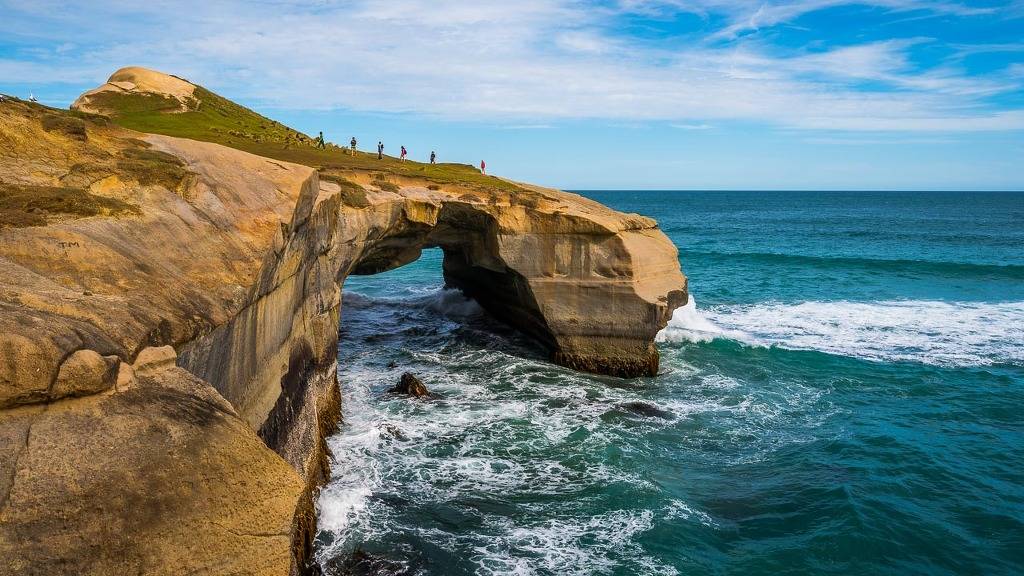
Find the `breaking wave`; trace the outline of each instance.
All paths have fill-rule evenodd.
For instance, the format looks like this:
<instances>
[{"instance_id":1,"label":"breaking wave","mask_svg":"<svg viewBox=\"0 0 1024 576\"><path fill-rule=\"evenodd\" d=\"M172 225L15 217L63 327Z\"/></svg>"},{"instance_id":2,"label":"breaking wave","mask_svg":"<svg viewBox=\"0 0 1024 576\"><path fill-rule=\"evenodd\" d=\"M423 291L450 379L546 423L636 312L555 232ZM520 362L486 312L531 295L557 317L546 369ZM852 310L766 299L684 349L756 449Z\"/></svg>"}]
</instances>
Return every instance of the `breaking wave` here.
<instances>
[{"instance_id":1,"label":"breaking wave","mask_svg":"<svg viewBox=\"0 0 1024 576\"><path fill-rule=\"evenodd\" d=\"M687 305L677 310L667 326L658 336L660 342L694 341L705 342L718 338L726 338L752 345L816 351L876 361L907 361L944 366L980 366L996 364L1024 364L1024 302L988 303L905 300L900 301L862 302L840 301L831 302L769 303L714 306L699 311L692 296Z\"/></svg>"}]
</instances>

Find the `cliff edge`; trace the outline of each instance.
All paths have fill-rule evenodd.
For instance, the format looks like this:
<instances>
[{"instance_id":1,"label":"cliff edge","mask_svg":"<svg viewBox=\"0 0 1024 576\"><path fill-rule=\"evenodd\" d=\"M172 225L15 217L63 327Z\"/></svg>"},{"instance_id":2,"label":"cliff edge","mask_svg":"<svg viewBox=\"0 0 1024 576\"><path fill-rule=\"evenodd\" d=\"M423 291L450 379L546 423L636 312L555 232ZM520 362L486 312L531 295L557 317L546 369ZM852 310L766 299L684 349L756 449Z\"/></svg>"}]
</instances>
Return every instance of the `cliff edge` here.
<instances>
[{"instance_id":1,"label":"cliff edge","mask_svg":"<svg viewBox=\"0 0 1024 576\"><path fill-rule=\"evenodd\" d=\"M444 277L498 318L536 338L556 362L572 368L622 376L654 375L659 362L652 339L686 298L686 281L679 268L676 249L649 218L616 212L580 196L485 176L463 164L424 165L312 147L308 137L180 79L135 67L119 70L104 87L84 94L69 113L11 99L0 104L0 365L0 557L11 559L0 573L219 573L278 574L303 572L314 530L313 493L329 467L324 439L339 419L336 359L341 286L348 275L376 273L414 261L425 247L444 250Z\"/></svg>"}]
</instances>

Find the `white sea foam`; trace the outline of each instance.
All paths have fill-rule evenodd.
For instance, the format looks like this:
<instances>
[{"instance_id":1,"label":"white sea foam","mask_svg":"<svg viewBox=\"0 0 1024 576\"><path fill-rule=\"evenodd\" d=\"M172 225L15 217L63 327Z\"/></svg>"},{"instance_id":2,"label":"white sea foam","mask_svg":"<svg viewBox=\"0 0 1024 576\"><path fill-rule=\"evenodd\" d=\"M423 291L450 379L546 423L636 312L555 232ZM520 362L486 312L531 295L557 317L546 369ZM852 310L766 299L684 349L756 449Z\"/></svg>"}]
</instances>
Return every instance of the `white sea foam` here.
<instances>
[{"instance_id":1,"label":"white sea foam","mask_svg":"<svg viewBox=\"0 0 1024 576\"><path fill-rule=\"evenodd\" d=\"M710 320L707 315L707 311L698 311L695 297L691 294L686 305L675 310L673 316L665 329L658 333L656 339L660 341L683 341L706 342L722 337L744 341L749 340L749 336L743 333L725 329Z\"/></svg>"},{"instance_id":2,"label":"white sea foam","mask_svg":"<svg viewBox=\"0 0 1024 576\"><path fill-rule=\"evenodd\" d=\"M634 564L643 559L643 550L636 544L635 536L652 528L654 517L650 510L617 510L583 518L558 518L527 526L516 525L504 520L498 528L499 534L485 544L476 547L474 559L481 574L546 574L591 575L611 572L620 562L614 558L628 558ZM645 562L648 568L659 574L676 574L674 569L647 558ZM530 560L524 563L524 553Z\"/></svg>"},{"instance_id":3,"label":"white sea foam","mask_svg":"<svg viewBox=\"0 0 1024 576\"><path fill-rule=\"evenodd\" d=\"M763 443L763 449L747 451L762 455L797 437L775 425L789 402L815 402L820 391L783 382L772 389L780 395L765 402L751 396L740 381L718 373L679 363L671 368L686 377L663 384L685 388L684 394L659 394L642 385L607 386L587 376L533 358L510 339L493 334L468 341L452 336L456 328L464 334L478 317L462 322L454 316L477 314L457 292L437 291L406 300L366 299L350 309L353 318L364 320L366 334L417 328L411 347L398 338L385 350L357 335L344 342L340 375L344 410L343 429L329 440L335 459L331 480L319 495L320 527L332 536L318 551L321 559L344 553L361 542L386 541L395 533L415 534L441 549L468 554L481 574L601 574L626 568L645 574L676 574L676 569L644 551L641 534L665 519L697 523L713 530L714 520L694 506L678 503L660 508L595 512L592 502L578 501L578 495L627 490L634 494L657 494L661 488L641 470L606 459L576 456L649 451L652 434L701 416L731 423L728 432L707 436L705 426L695 427L679 442L714 443L728 450L735 444ZM425 525L415 518L425 503L436 510L470 515L481 523L480 530L454 530ZM384 393L405 369L417 373L438 396L428 400L412 400ZM664 418L645 418L620 409L629 402L651 402L672 415ZM514 513L504 509L510 495L518 495ZM499 504L471 510L474 499ZM420 328L439 325L442 329L433 334ZM713 332L716 326L708 319L703 331ZM435 339L435 344L422 344L422 338Z\"/></svg>"},{"instance_id":4,"label":"white sea foam","mask_svg":"<svg viewBox=\"0 0 1024 576\"><path fill-rule=\"evenodd\" d=\"M353 483L351 486L336 482L326 486L319 501L320 514L318 522L321 528L335 532L342 532L349 526L358 522L366 512L368 499L372 493L369 483L365 484Z\"/></svg>"},{"instance_id":5,"label":"white sea foam","mask_svg":"<svg viewBox=\"0 0 1024 576\"><path fill-rule=\"evenodd\" d=\"M712 517L705 512L694 509L686 503L680 500L672 499L664 512L667 519L671 519L680 518L686 520L692 520L710 528L715 528L719 526Z\"/></svg>"},{"instance_id":6,"label":"white sea foam","mask_svg":"<svg viewBox=\"0 0 1024 576\"><path fill-rule=\"evenodd\" d=\"M460 317L471 316L483 313L483 310L475 300L468 298L458 290L454 289L443 289L434 291L425 297L425 303L427 308L443 315L451 317Z\"/></svg>"},{"instance_id":7,"label":"white sea foam","mask_svg":"<svg viewBox=\"0 0 1024 576\"><path fill-rule=\"evenodd\" d=\"M667 326L658 336L659 341L707 341L717 338L729 338L749 344L808 350L879 361L912 361L945 366L975 366L999 363L1024 363L1024 302L988 303L927 301L836 302L806 302L793 304L765 303L750 305L716 306L700 311L691 297L690 303L677 311Z\"/></svg>"}]
</instances>

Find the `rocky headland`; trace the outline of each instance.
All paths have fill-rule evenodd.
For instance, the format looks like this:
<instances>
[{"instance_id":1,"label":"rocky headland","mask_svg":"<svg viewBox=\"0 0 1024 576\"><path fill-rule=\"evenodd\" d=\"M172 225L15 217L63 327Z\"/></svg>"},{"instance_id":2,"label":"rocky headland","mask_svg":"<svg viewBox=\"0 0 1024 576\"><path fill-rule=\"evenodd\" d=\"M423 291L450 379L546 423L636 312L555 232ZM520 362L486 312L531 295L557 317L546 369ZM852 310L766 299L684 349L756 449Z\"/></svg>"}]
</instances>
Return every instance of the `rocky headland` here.
<instances>
[{"instance_id":1,"label":"rocky headland","mask_svg":"<svg viewBox=\"0 0 1024 576\"><path fill-rule=\"evenodd\" d=\"M330 468L324 439L338 423L340 407L336 360L342 284L349 274L373 274L412 262L428 246L443 249L445 282L477 300L490 314L534 337L559 365L623 377L654 375L659 365L653 337L688 298L675 247L648 217L617 212L579 195L488 177L465 165L405 163L311 145L310 138L181 79L142 68L125 68L65 112L10 98L0 103L0 550L1 574L295 574L306 571L315 526L313 495Z\"/></svg>"}]
</instances>

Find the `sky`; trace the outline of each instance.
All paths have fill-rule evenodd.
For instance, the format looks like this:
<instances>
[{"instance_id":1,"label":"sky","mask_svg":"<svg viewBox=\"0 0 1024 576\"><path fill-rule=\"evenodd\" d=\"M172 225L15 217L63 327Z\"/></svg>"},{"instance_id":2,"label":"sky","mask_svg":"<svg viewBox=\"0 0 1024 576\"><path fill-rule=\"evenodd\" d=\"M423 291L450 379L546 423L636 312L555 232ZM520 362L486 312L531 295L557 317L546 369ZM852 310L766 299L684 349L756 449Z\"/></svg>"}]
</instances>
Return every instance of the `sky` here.
<instances>
[{"instance_id":1,"label":"sky","mask_svg":"<svg viewBox=\"0 0 1024 576\"><path fill-rule=\"evenodd\" d=\"M369 150L381 139L390 153L405 145L413 158L424 159L435 149L440 160L487 164L493 174L568 189L648 189L1024 190L1024 0L957 2L942 0L594 0L520 0L513 2L446 0L165 1L105 0L66 2L0 0L0 91L63 108L122 66L144 66L181 76L310 134L322 129L329 140L344 143L354 136Z\"/></svg>"}]
</instances>

